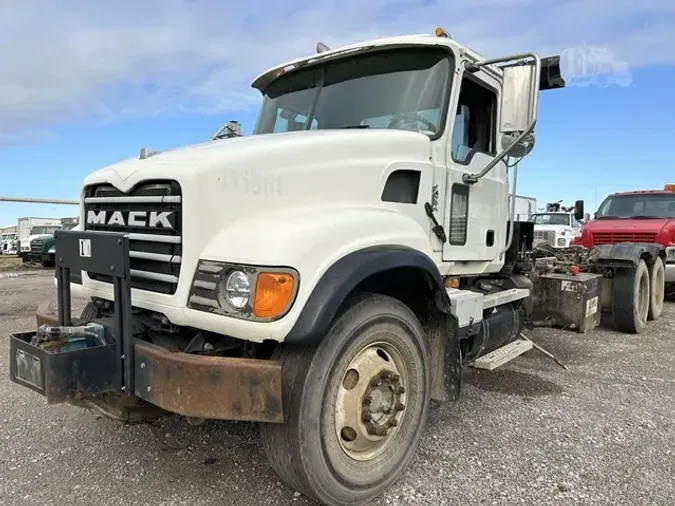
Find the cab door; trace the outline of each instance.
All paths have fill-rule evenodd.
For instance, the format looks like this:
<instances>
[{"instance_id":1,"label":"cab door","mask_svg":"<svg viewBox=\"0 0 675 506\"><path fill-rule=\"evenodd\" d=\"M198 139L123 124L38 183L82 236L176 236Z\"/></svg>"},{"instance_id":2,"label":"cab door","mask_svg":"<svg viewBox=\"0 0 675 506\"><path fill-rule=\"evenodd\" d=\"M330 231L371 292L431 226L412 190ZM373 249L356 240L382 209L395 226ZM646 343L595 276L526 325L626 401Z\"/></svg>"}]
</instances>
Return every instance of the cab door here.
<instances>
[{"instance_id":1,"label":"cab door","mask_svg":"<svg viewBox=\"0 0 675 506\"><path fill-rule=\"evenodd\" d=\"M506 227L508 211L508 187L506 164L501 162L475 184L469 185L462 181L462 175L479 173L499 152L498 137L500 87L498 81L484 70L473 72L461 71L456 80L452 96L450 110L455 115L449 114L449 135L446 158L446 203L444 219L444 227L447 232L447 240L443 248L443 261L464 261L490 262L497 259L506 242Z\"/></svg>"}]
</instances>

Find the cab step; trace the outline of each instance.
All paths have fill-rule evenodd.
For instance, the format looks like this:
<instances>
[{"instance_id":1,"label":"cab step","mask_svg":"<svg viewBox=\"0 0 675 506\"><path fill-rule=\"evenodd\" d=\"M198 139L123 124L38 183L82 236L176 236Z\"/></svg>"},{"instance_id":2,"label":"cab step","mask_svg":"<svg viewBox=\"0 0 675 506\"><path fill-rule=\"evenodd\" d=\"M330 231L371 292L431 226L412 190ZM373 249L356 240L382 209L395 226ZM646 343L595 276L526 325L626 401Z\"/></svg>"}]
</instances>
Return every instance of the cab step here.
<instances>
[{"instance_id":1,"label":"cab step","mask_svg":"<svg viewBox=\"0 0 675 506\"><path fill-rule=\"evenodd\" d=\"M487 370L493 370L516 358L527 351L533 348L533 344L530 340L519 339L512 342L475 360L471 365L472 367Z\"/></svg>"}]
</instances>

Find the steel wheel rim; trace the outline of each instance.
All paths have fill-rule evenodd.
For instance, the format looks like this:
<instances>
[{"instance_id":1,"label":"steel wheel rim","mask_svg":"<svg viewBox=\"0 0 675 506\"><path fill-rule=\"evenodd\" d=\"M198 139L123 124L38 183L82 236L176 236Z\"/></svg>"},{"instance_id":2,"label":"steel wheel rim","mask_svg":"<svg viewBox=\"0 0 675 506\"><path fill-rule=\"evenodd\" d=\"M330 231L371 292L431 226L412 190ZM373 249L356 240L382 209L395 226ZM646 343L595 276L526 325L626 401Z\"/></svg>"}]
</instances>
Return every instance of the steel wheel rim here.
<instances>
[{"instance_id":1,"label":"steel wheel rim","mask_svg":"<svg viewBox=\"0 0 675 506\"><path fill-rule=\"evenodd\" d=\"M659 306L664 297L664 283L665 273L663 269L659 269L654 267L655 271L654 282L652 288L654 290L654 294L656 298L655 301ZM661 262L658 259L657 262Z\"/></svg>"},{"instance_id":2,"label":"steel wheel rim","mask_svg":"<svg viewBox=\"0 0 675 506\"><path fill-rule=\"evenodd\" d=\"M649 295L649 278L646 276L641 276L639 282L639 302L640 316L646 315L648 311L649 307L649 302L650 298Z\"/></svg>"},{"instance_id":3,"label":"steel wheel rim","mask_svg":"<svg viewBox=\"0 0 675 506\"><path fill-rule=\"evenodd\" d=\"M383 342L376 342L363 347L352 359L341 377L334 408L336 437L340 446L347 456L358 461L372 460L382 454L391 444L398 433L406 412L408 380L408 376L402 354L391 344Z\"/></svg>"}]
</instances>

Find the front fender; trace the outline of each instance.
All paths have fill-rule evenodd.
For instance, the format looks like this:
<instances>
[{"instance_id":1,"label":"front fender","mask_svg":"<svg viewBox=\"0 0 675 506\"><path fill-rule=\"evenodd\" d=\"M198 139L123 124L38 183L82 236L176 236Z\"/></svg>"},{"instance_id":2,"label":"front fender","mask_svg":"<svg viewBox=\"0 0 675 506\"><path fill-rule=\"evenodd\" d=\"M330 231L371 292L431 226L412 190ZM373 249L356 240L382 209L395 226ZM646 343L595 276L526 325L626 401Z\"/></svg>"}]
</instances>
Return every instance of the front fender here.
<instances>
[{"instance_id":1,"label":"front fender","mask_svg":"<svg viewBox=\"0 0 675 506\"><path fill-rule=\"evenodd\" d=\"M245 220L240 220L214 237L203 250L200 259L273 267L291 267L299 272L300 278L298 293L290 311L277 322L287 328L287 332L298 341L315 334L316 328L323 328L342 295L367 275L387 266L395 267L412 266L424 269L437 281L442 284L440 272L436 266L427 231L418 220L393 209L364 207L335 207L298 208L275 213L262 213ZM319 303L317 298L308 302L320 281L331 286L335 295L322 294L323 302ZM306 319L300 332L297 322L306 306L314 308L317 314ZM352 271L347 280L347 271ZM340 265L337 270L331 268Z\"/></svg>"},{"instance_id":2,"label":"front fender","mask_svg":"<svg viewBox=\"0 0 675 506\"><path fill-rule=\"evenodd\" d=\"M618 243L595 246L590 254L593 264L604 267L627 268L636 266L641 259L645 258L648 264L652 264L658 256L665 259L665 250L664 246L654 243Z\"/></svg>"}]
</instances>

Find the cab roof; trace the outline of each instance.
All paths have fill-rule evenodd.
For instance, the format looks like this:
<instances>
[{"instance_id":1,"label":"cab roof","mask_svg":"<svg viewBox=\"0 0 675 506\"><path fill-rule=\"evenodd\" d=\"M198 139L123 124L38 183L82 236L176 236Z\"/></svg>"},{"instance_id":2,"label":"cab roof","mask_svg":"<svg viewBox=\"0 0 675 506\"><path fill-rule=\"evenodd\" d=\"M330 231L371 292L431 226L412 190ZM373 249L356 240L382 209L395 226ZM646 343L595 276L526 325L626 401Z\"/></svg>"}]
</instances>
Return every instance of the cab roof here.
<instances>
[{"instance_id":1,"label":"cab roof","mask_svg":"<svg viewBox=\"0 0 675 506\"><path fill-rule=\"evenodd\" d=\"M259 75L252 83L252 87L262 92L272 82L278 77L283 74L301 67L339 58L359 52L365 52L388 47L394 48L399 47L422 46L451 48L463 54L475 62L485 61L486 59L471 49L458 43L449 36L445 36L434 34L419 34L415 35L405 35L381 38L356 43L317 53L289 61L271 68ZM485 66L496 74L501 76L502 70L493 65Z\"/></svg>"},{"instance_id":2,"label":"cab roof","mask_svg":"<svg viewBox=\"0 0 675 506\"><path fill-rule=\"evenodd\" d=\"M616 192L609 195L610 197L619 196L645 195L671 195L675 192L666 190L634 190L636 191Z\"/></svg>"}]
</instances>

